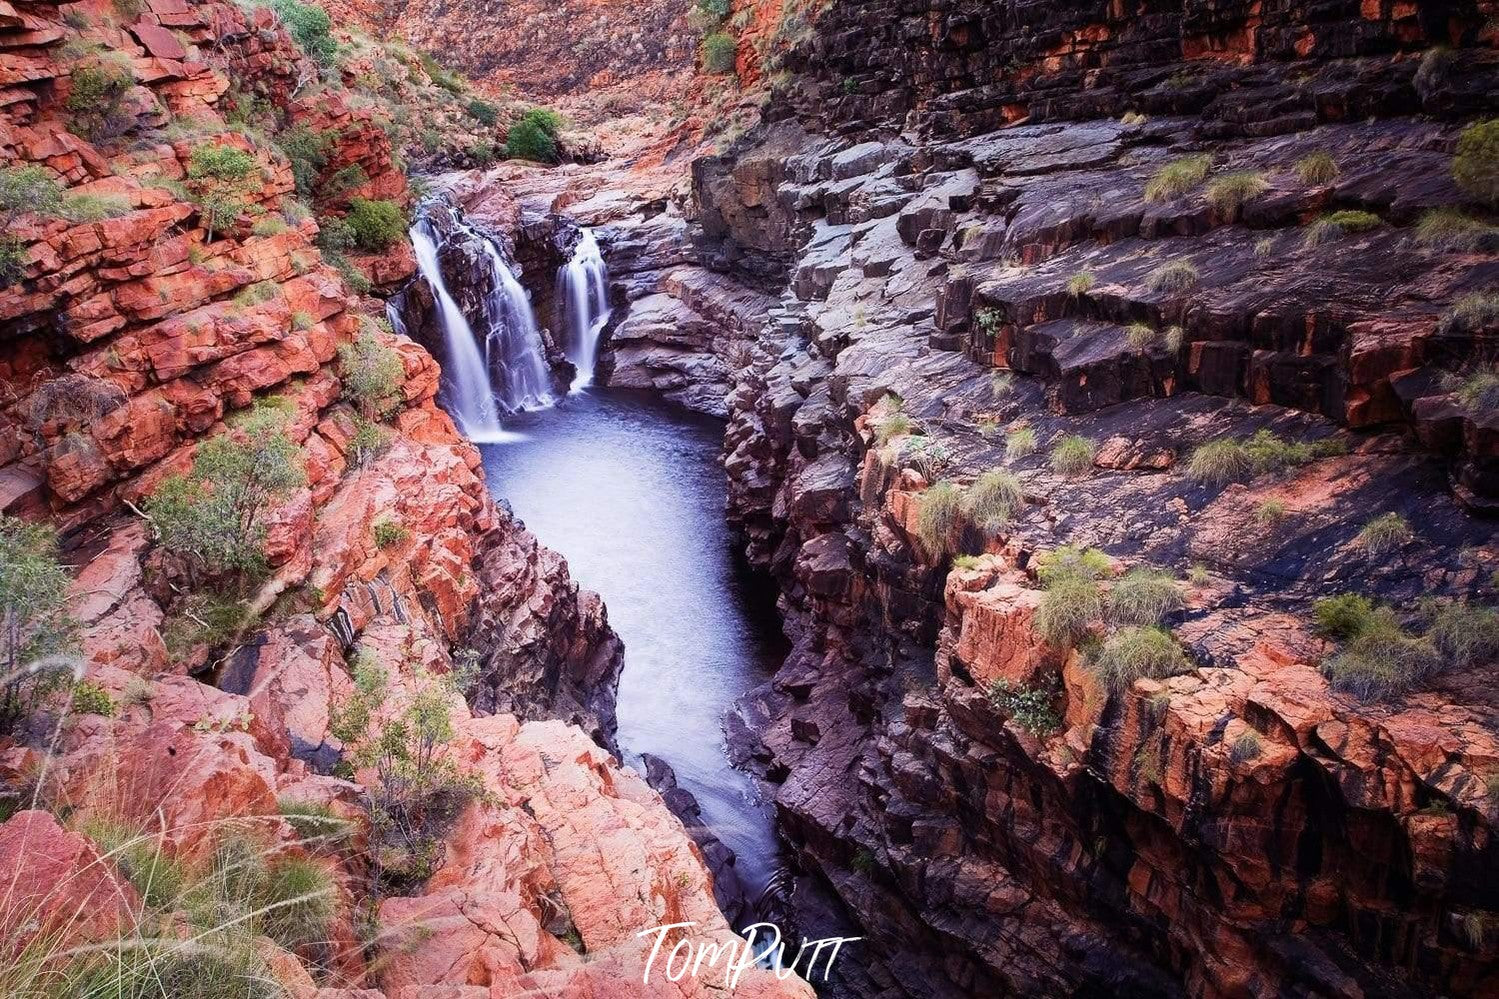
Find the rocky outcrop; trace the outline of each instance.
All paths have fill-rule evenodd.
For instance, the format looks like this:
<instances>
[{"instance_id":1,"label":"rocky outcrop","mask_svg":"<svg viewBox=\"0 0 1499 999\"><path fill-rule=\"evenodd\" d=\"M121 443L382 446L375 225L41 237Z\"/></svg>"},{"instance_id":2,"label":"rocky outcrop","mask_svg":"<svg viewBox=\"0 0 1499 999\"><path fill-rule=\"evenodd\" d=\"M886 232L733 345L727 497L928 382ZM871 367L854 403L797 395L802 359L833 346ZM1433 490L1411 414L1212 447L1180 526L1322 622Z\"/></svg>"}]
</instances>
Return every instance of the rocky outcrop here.
<instances>
[{"instance_id":1,"label":"rocky outcrop","mask_svg":"<svg viewBox=\"0 0 1499 999\"><path fill-rule=\"evenodd\" d=\"M772 683L744 703L733 744L773 792L783 831L877 944L875 964L847 984L854 993L923 995L1483 995L1495 988L1493 848L1494 703L1483 684L1493 664L1445 668L1417 692L1376 705L1332 689L1319 666L1332 651L1310 623L1314 599L1353 590L1408 611L1420 597L1491 601L1494 528L1486 521L1484 420L1448 393L1484 354L1446 348L1436 330L1459 299L1490 284L1488 253L1417 241L1412 224L1429 207L1483 214L1449 179L1458 130L1492 105L1490 38L1477 12L1390 7L1264 12L1247 4L1142 13L1089 6L834 3L797 59L804 71L749 141L695 166L699 260L754 289L785 289L736 374L725 446L732 518L746 531L751 558L778 576L794 650ZM1051 647L1036 636L1037 558L1065 544L1101 547L1121 567L1200 568L1166 623L1192 660L1182 676L1109 686L1090 652ZM995 468L1014 474L1023 500L1001 527L960 526L947 543L978 558L955 569L920 538L931 480L963 490ZM1190 474L1194 449L1267 431L1295 457L1232 483ZM1207 176L1159 199L1144 190L1163 165L1205 153ZM1386 512L1402 515L1414 532L1384 551L1361 536L1366 523ZM1306 234L1324 212L1367 211L1375 220L1363 232ZM1207 197L1215 178L1256 175L1242 203ZM1087 439L1081 467L1052 466L1050 451L1069 435ZM1437 42L1460 45L1471 76L1446 73ZM1325 151L1336 173L1309 181L1295 165Z\"/></svg>"}]
</instances>

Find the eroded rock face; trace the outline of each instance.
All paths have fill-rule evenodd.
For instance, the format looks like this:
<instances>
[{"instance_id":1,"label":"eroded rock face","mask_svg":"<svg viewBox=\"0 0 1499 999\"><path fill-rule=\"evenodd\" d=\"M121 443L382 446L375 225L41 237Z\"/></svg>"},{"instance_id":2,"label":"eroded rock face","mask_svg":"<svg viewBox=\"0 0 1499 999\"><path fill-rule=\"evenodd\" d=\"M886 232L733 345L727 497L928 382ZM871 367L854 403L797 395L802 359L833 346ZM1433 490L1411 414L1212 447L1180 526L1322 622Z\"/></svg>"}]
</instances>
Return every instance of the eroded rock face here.
<instances>
[{"instance_id":1,"label":"eroded rock face","mask_svg":"<svg viewBox=\"0 0 1499 999\"><path fill-rule=\"evenodd\" d=\"M772 683L742 704L734 746L773 791L784 831L877 943L878 962L847 984L857 994L976 995L1484 994L1494 989L1495 938L1459 931L1495 918L1493 762L1496 702L1483 689L1493 666L1446 670L1425 689L1379 706L1331 690L1317 666L1331 649L1310 630L1312 600L1352 590L1409 607L1419 596L1489 600L1495 532L1484 519L1484 416L1461 409L1443 378L1480 358L1435 332L1457 299L1490 283L1488 255L1419 245L1411 226L1425 209L1465 202L1449 173L1458 130L1493 107L1491 32L1478 15L1366 4L1358 13L1220 6L1209 12L1100 12L1081 6L843 4L831 5L795 61L804 71L735 153L695 165L699 260L761 291L783 291L735 375L725 445L731 516L746 532L750 557L780 578L793 652ZM1166 622L1195 662L1189 674L1111 688L1084 656L1036 638L1034 558L1063 544L1099 546L1121 565L1208 570ZM918 539L928 483L937 475L962 489L995 467L1017 475L1024 501L1008 524L953 539L981 560L952 572ZM1265 431L1308 447L1291 468L1209 485L1187 474L1197 446ZM1144 186L1162 166L1196 152L1212 157L1207 180L1165 200L1147 200ZM1381 555L1357 539L1365 523L1386 511L1407 517L1415 537ZM1315 245L1304 226L1345 207L1374 213L1379 225ZM1072 476L1053 470L1049 451L1067 434L1090 438L1094 456ZM1239 206L1208 200L1213 179L1251 170L1264 182ZM996 680L1040 693L1045 723L989 695ZM1473 76L1437 74L1445 57L1422 58L1434 43L1462 44ZM1294 164L1320 149L1339 165L1331 180L1303 181ZM916 439L869 412L887 393L898 396ZM1019 429L1036 434L1035 454L1005 443Z\"/></svg>"}]
</instances>

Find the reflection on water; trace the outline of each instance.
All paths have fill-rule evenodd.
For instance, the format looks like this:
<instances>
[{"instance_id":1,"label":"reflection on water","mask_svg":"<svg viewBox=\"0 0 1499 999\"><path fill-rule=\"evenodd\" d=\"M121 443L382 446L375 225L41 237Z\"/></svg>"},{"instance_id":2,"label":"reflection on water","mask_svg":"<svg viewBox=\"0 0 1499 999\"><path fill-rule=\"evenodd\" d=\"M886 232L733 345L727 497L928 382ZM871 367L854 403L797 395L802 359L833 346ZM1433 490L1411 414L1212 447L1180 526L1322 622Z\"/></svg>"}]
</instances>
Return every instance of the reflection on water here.
<instances>
[{"instance_id":1,"label":"reflection on water","mask_svg":"<svg viewBox=\"0 0 1499 999\"><path fill-rule=\"evenodd\" d=\"M752 897L765 887L775 867L777 847L770 821L748 778L729 766L724 754L721 721L726 708L742 693L764 681L784 653L772 600L743 567L724 521L725 476L717 460L722 437L722 422L677 410L647 396L620 390L596 389L572 395L557 408L506 418L506 429L522 436L511 443L484 448L486 472L497 495L505 498L542 542L566 555L576 580L601 594L626 651L618 701L619 741L627 762L643 772L639 754L657 754L674 766L680 785L698 797L706 823L738 854L738 871Z\"/></svg>"}]
</instances>

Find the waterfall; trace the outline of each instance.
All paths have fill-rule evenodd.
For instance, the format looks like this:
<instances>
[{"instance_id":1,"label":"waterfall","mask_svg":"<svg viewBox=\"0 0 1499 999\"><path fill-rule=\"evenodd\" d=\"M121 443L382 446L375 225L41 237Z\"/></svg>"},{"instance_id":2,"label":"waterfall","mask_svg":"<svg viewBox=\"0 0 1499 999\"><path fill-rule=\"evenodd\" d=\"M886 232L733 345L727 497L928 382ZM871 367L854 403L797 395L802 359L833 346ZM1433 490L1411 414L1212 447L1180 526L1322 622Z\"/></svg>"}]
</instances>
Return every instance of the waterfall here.
<instances>
[{"instance_id":1,"label":"waterfall","mask_svg":"<svg viewBox=\"0 0 1499 999\"><path fill-rule=\"evenodd\" d=\"M480 352L471 326L447 288L438 263L436 235L428 221L423 218L409 231L420 274L431 290L437 305L444 341L443 387L446 407L466 436L475 442L498 440L502 435L494 395L490 385L487 366Z\"/></svg>"},{"instance_id":2,"label":"waterfall","mask_svg":"<svg viewBox=\"0 0 1499 999\"><path fill-rule=\"evenodd\" d=\"M576 367L575 388L590 384L593 378L599 337L609 318L606 287L607 273L601 253L591 229L584 227L568 262L559 268L557 280L558 326L566 331L565 353Z\"/></svg>"},{"instance_id":3,"label":"waterfall","mask_svg":"<svg viewBox=\"0 0 1499 999\"><path fill-rule=\"evenodd\" d=\"M501 414L552 404L546 349L527 294L495 241L468 225L454 210L451 215L440 230L424 212L410 232L419 272L434 296L443 349L442 401L466 436L479 443L510 439L499 423ZM464 249L474 270L461 285L467 301L479 297L473 322L464 312L442 271L438 250L456 239Z\"/></svg>"}]
</instances>

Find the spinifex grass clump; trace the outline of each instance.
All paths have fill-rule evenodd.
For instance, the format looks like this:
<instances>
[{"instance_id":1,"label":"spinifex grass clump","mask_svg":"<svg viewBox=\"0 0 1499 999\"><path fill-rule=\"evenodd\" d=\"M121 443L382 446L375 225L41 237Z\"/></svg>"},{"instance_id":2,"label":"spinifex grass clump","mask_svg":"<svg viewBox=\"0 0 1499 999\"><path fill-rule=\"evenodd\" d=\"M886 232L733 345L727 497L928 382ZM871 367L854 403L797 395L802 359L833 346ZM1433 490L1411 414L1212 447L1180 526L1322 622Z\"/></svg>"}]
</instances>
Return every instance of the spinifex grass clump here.
<instances>
[{"instance_id":1,"label":"spinifex grass clump","mask_svg":"<svg viewBox=\"0 0 1499 999\"><path fill-rule=\"evenodd\" d=\"M1499 327L1499 291L1482 291L1468 294L1459 299L1450 310L1443 315L1438 324L1437 333L1446 336L1467 336L1481 333Z\"/></svg>"},{"instance_id":2,"label":"spinifex grass clump","mask_svg":"<svg viewBox=\"0 0 1499 999\"><path fill-rule=\"evenodd\" d=\"M1197 154L1176 160L1162 167L1154 173L1146 185L1144 193L1146 200L1153 202L1171 200L1186 193L1201 183L1207 176L1212 164L1211 155Z\"/></svg>"},{"instance_id":3,"label":"spinifex grass clump","mask_svg":"<svg viewBox=\"0 0 1499 999\"><path fill-rule=\"evenodd\" d=\"M1094 655L1091 665L1101 681L1116 693L1130 688L1136 680L1144 678L1161 679L1188 671L1191 667L1190 661L1180 646L1169 633L1159 627L1129 627L1121 630L1107 639Z\"/></svg>"},{"instance_id":4,"label":"spinifex grass clump","mask_svg":"<svg viewBox=\"0 0 1499 999\"><path fill-rule=\"evenodd\" d=\"M1310 185L1321 185L1329 183L1339 175L1340 170L1333 156L1325 150L1317 150L1300 158L1294 166L1294 172L1303 183Z\"/></svg>"},{"instance_id":5,"label":"spinifex grass clump","mask_svg":"<svg viewBox=\"0 0 1499 999\"><path fill-rule=\"evenodd\" d=\"M1369 212L1360 210L1342 210L1325 215L1313 223L1307 228L1304 242L1306 246L1313 247L1342 238L1348 235L1367 232L1379 227L1382 223L1380 217Z\"/></svg>"},{"instance_id":6,"label":"spinifex grass clump","mask_svg":"<svg viewBox=\"0 0 1499 999\"><path fill-rule=\"evenodd\" d=\"M1097 549L1065 545L1041 557L1037 561L1037 578L1046 589L1034 618L1037 632L1049 643L1056 646L1070 645L1084 636L1092 624L1103 616L1104 604L1099 581L1112 574L1112 564L1106 555Z\"/></svg>"},{"instance_id":7,"label":"spinifex grass clump","mask_svg":"<svg viewBox=\"0 0 1499 999\"><path fill-rule=\"evenodd\" d=\"M1156 267L1146 276L1146 285L1149 291L1160 293L1176 293L1189 289L1198 283L1200 274L1196 266L1187 261L1171 261Z\"/></svg>"},{"instance_id":8,"label":"spinifex grass clump","mask_svg":"<svg viewBox=\"0 0 1499 999\"><path fill-rule=\"evenodd\" d=\"M1407 633L1395 611L1352 593L1317 601L1313 611L1320 632L1345 644L1321 664L1333 687L1366 701L1383 700L1404 694L1442 670L1454 666L1461 668L1492 661L1499 652L1499 612L1463 604L1436 604L1430 615L1430 626L1423 637Z\"/></svg>"},{"instance_id":9,"label":"spinifex grass clump","mask_svg":"<svg viewBox=\"0 0 1499 999\"><path fill-rule=\"evenodd\" d=\"M1361 531L1356 540L1357 544L1371 554L1383 554L1399 548L1409 541L1414 536L1407 520L1398 513L1390 512L1370 520Z\"/></svg>"},{"instance_id":10,"label":"spinifex grass clump","mask_svg":"<svg viewBox=\"0 0 1499 999\"><path fill-rule=\"evenodd\" d=\"M1051 462L1053 470L1068 477L1077 477L1085 474L1092 468L1097 449L1094 441L1079 435L1067 435L1053 449Z\"/></svg>"},{"instance_id":11,"label":"spinifex grass clump","mask_svg":"<svg viewBox=\"0 0 1499 999\"><path fill-rule=\"evenodd\" d=\"M1019 480L1013 473L996 469L980 475L964 496L963 510L970 521L983 530L993 532L1005 527L1024 504L1023 490Z\"/></svg>"},{"instance_id":12,"label":"spinifex grass clump","mask_svg":"<svg viewBox=\"0 0 1499 999\"><path fill-rule=\"evenodd\" d=\"M917 517L916 534L925 552L933 559L956 553L959 532L962 524L963 495L953 484L945 482L939 482L922 493Z\"/></svg>"},{"instance_id":13,"label":"spinifex grass clump","mask_svg":"<svg viewBox=\"0 0 1499 999\"><path fill-rule=\"evenodd\" d=\"M1346 448L1340 441L1330 439L1314 442L1295 442L1282 438L1268 430L1260 430L1246 440L1219 439L1200 446L1193 451L1188 463L1188 475L1197 481L1218 485L1245 479L1251 476L1298 466L1319 458L1345 453Z\"/></svg>"},{"instance_id":14,"label":"spinifex grass clump","mask_svg":"<svg viewBox=\"0 0 1499 999\"><path fill-rule=\"evenodd\" d=\"M1022 427L1009 432L1006 438L1006 460L1011 462L1019 460L1035 452L1038 446L1038 438L1034 429L1027 427Z\"/></svg>"},{"instance_id":15,"label":"spinifex grass clump","mask_svg":"<svg viewBox=\"0 0 1499 999\"><path fill-rule=\"evenodd\" d=\"M1122 625L1156 625L1169 613L1183 606L1184 598L1180 584L1170 574L1147 567L1136 567L1112 584L1108 597L1108 616L1112 622Z\"/></svg>"},{"instance_id":16,"label":"spinifex grass clump","mask_svg":"<svg viewBox=\"0 0 1499 999\"><path fill-rule=\"evenodd\" d=\"M1244 203L1269 189L1269 185L1263 174L1257 171L1239 171L1218 177L1209 183L1206 192L1207 201L1222 214L1235 215Z\"/></svg>"},{"instance_id":17,"label":"spinifex grass clump","mask_svg":"<svg viewBox=\"0 0 1499 999\"><path fill-rule=\"evenodd\" d=\"M1499 226L1475 218L1456 208L1442 207L1429 210L1423 214L1416 227L1415 238L1420 245L1451 252L1482 253L1499 253Z\"/></svg>"}]
</instances>

